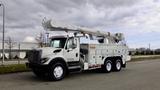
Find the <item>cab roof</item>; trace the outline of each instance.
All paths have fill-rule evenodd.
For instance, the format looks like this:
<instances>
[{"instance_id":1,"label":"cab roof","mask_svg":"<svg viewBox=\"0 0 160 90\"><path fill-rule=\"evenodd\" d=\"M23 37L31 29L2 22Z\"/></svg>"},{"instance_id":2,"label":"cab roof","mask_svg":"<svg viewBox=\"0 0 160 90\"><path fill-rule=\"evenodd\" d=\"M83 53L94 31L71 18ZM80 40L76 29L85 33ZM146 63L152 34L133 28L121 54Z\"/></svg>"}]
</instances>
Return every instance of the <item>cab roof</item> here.
<instances>
[{"instance_id":1,"label":"cab roof","mask_svg":"<svg viewBox=\"0 0 160 90\"><path fill-rule=\"evenodd\" d=\"M67 38L67 36L51 36L50 39L59 38Z\"/></svg>"}]
</instances>

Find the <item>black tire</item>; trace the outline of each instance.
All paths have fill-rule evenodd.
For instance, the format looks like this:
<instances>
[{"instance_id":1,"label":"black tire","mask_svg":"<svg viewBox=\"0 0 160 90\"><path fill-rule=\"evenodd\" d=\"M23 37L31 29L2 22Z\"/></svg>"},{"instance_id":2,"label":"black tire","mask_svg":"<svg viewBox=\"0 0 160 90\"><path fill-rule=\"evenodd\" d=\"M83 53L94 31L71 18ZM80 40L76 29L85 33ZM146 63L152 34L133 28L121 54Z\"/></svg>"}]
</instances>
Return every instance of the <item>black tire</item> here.
<instances>
[{"instance_id":1,"label":"black tire","mask_svg":"<svg viewBox=\"0 0 160 90\"><path fill-rule=\"evenodd\" d=\"M42 71L38 69L32 68L33 73L38 77L40 78L44 78L45 76L45 72Z\"/></svg>"},{"instance_id":2,"label":"black tire","mask_svg":"<svg viewBox=\"0 0 160 90\"><path fill-rule=\"evenodd\" d=\"M48 76L50 81L51 80L51 81L59 81L59 80L62 80L65 77L66 74L66 68L63 63L59 63L59 62L58 63L54 63L54 64L50 65L50 68L48 72ZM58 68L61 69L59 71L57 70ZM60 73L60 75L58 75ZM56 74L57 74L57 77ZM57 71L57 72L56 72ZM57 74L58 73L58 74Z\"/></svg>"},{"instance_id":3,"label":"black tire","mask_svg":"<svg viewBox=\"0 0 160 90\"><path fill-rule=\"evenodd\" d=\"M107 73L111 72L112 68L112 61L110 60L106 60L104 63L103 67L103 71L106 73Z\"/></svg>"},{"instance_id":4,"label":"black tire","mask_svg":"<svg viewBox=\"0 0 160 90\"><path fill-rule=\"evenodd\" d=\"M113 66L113 70L116 71L120 71L122 67L122 63L121 59L117 59L114 64Z\"/></svg>"}]
</instances>

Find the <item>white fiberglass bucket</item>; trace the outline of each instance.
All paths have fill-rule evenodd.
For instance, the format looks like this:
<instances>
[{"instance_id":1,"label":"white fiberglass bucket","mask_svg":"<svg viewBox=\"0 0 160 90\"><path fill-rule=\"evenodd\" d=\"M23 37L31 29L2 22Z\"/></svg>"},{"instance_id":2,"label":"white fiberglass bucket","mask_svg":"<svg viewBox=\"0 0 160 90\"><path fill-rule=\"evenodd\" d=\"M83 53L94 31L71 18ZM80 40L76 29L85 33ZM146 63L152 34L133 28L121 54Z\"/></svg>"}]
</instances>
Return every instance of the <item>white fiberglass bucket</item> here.
<instances>
[{"instance_id":1,"label":"white fiberglass bucket","mask_svg":"<svg viewBox=\"0 0 160 90\"><path fill-rule=\"evenodd\" d=\"M19 58L22 59L24 59L26 56L26 52L20 52L19 54Z\"/></svg>"},{"instance_id":2,"label":"white fiberglass bucket","mask_svg":"<svg viewBox=\"0 0 160 90\"><path fill-rule=\"evenodd\" d=\"M19 54L18 52L12 52L11 55L11 56L14 60Z\"/></svg>"},{"instance_id":3,"label":"white fiberglass bucket","mask_svg":"<svg viewBox=\"0 0 160 90\"><path fill-rule=\"evenodd\" d=\"M4 53L6 59L9 59L9 53Z\"/></svg>"}]
</instances>

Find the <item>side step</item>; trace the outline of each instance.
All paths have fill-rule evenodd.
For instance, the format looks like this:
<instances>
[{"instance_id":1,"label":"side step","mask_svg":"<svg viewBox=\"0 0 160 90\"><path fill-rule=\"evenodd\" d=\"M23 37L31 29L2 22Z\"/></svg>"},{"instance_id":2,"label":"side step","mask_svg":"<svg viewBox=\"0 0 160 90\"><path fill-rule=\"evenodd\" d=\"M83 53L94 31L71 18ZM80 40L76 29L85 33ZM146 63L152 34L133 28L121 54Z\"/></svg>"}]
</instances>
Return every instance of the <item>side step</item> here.
<instances>
[{"instance_id":1,"label":"side step","mask_svg":"<svg viewBox=\"0 0 160 90\"><path fill-rule=\"evenodd\" d=\"M69 68L69 72L80 72L82 70L81 66L70 66Z\"/></svg>"},{"instance_id":2,"label":"side step","mask_svg":"<svg viewBox=\"0 0 160 90\"><path fill-rule=\"evenodd\" d=\"M69 69L74 69L81 68L81 66L73 66L69 67Z\"/></svg>"},{"instance_id":3,"label":"side step","mask_svg":"<svg viewBox=\"0 0 160 90\"><path fill-rule=\"evenodd\" d=\"M75 66L79 66L80 65L80 61L75 61L73 62L67 62L69 67Z\"/></svg>"},{"instance_id":4,"label":"side step","mask_svg":"<svg viewBox=\"0 0 160 90\"><path fill-rule=\"evenodd\" d=\"M68 62L68 66L70 66L68 68L70 72L80 72L82 69L81 65L79 61L75 61L77 62Z\"/></svg>"}]
</instances>

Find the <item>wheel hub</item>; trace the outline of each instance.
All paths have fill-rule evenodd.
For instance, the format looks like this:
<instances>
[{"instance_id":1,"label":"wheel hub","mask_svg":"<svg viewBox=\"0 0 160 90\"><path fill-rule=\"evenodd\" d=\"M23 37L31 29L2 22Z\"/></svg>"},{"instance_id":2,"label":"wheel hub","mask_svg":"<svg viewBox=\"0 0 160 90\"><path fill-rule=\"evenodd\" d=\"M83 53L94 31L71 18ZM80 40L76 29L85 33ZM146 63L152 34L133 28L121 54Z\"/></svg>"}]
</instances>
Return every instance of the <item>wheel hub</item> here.
<instances>
[{"instance_id":1,"label":"wheel hub","mask_svg":"<svg viewBox=\"0 0 160 90\"><path fill-rule=\"evenodd\" d=\"M112 66L110 62L108 62L106 66L107 71L110 71Z\"/></svg>"},{"instance_id":2,"label":"wheel hub","mask_svg":"<svg viewBox=\"0 0 160 90\"><path fill-rule=\"evenodd\" d=\"M116 63L116 68L119 70L121 67L121 63L119 62Z\"/></svg>"},{"instance_id":3,"label":"wheel hub","mask_svg":"<svg viewBox=\"0 0 160 90\"><path fill-rule=\"evenodd\" d=\"M63 74L63 68L61 66L57 66L56 68L55 66L54 72L53 72L55 77L58 78L60 78Z\"/></svg>"}]
</instances>

